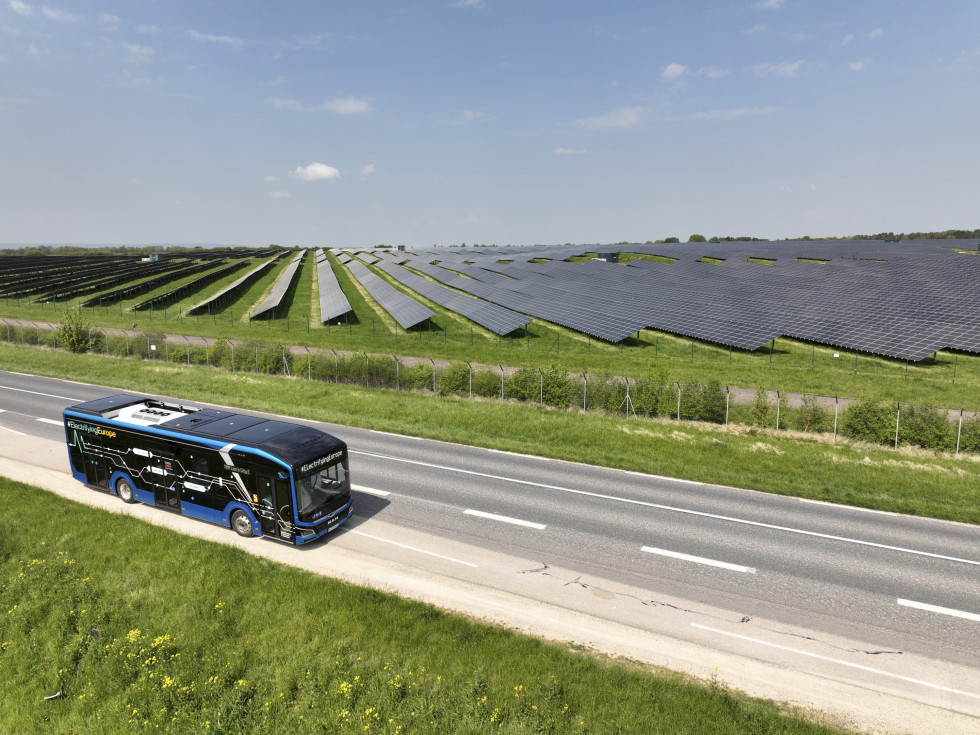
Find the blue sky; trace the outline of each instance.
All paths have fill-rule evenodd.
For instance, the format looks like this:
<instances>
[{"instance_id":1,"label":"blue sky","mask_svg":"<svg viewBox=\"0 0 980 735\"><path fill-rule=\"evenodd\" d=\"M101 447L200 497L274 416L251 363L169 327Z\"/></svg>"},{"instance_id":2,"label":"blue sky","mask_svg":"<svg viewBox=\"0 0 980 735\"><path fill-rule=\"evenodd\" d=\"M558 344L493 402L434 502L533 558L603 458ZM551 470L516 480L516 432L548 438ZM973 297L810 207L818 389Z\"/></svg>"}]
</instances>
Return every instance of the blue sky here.
<instances>
[{"instance_id":1,"label":"blue sky","mask_svg":"<svg viewBox=\"0 0 980 735\"><path fill-rule=\"evenodd\" d=\"M0 0L0 243L201 243L324 246L575 243L641 241L693 234L788 237L980 227L980 1L760 0L601 2L577 0L318 0L271 2L208 0Z\"/></svg>"}]
</instances>

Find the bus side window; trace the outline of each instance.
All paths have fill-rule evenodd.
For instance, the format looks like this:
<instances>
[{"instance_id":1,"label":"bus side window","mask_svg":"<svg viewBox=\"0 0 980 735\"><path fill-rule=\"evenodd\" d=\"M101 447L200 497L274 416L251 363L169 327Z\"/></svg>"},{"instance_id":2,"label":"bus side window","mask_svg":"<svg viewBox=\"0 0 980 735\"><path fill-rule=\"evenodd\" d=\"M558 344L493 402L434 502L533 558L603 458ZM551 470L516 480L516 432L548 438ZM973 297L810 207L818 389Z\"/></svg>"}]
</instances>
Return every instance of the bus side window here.
<instances>
[{"instance_id":1,"label":"bus side window","mask_svg":"<svg viewBox=\"0 0 980 735\"><path fill-rule=\"evenodd\" d=\"M277 502L277 509L281 518L287 521L292 521L292 499L290 489L290 484L288 479L281 479L277 477L275 481L275 486Z\"/></svg>"},{"instance_id":2,"label":"bus side window","mask_svg":"<svg viewBox=\"0 0 980 735\"><path fill-rule=\"evenodd\" d=\"M258 503L270 509L274 509L273 488L271 478L264 475L260 475L256 476L255 491Z\"/></svg>"}]
</instances>

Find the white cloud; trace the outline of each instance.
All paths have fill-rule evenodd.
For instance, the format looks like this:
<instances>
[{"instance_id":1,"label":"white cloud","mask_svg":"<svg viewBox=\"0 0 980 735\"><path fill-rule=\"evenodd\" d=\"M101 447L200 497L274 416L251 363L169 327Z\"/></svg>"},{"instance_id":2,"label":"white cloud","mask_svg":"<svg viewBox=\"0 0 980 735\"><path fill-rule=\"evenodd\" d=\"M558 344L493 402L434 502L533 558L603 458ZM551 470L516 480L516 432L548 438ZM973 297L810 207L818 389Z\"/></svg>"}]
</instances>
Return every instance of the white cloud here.
<instances>
[{"instance_id":1,"label":"white cloud","mask_svg":"<svg viewBox=\"0 0 980 735\"><path fill-rule=\"evenodd\" d=\"M362 167L362 176L369 176L375 172L375 164L367 164Z\"/></svg>"},{"instance_id":2,"label":"white cloud","mask_svg":"<svg viewBox=\"0 0 980 735\"><path fill-rule=\"evenodd\" d=\"M578 156L585 155L588 153L587 149L571 149L560 147L554 150L554 154L561 156Z\"/></svg>"},{"instance_id":3,"label":"white cloud","mask_svg":"<svg viewBox=\"0 0 980 735\"><path fill-rule=\"evenodd\" d=\"M849 70L855 72L862 71L868 68L871 63L870 59L865 59L863 60L849 62L848 65Z\"/></svg>"},{"instance_id":4,"label":"white cloud","mask_svg":"<svg viewBox=\"0 0 980 735\"><path fill-rule=\"evenodd\" d=\"M202 33L190 28L187 32L188 37L198 41L218 43L230 46L234 48L241 48L244 44L244 40L226 35L219 35Z\"/></svg>"},{"instance_id":5,"label":"white cloud","mask_svg":"<svg viewBox=\"0 0 980 735\"><path fill-rule=\"evenodd\" d=\"M605 131L638 127L642 123L645 112L644 108L634 107L622 107L604 115L577 119L574 123L577 127L590 131Z\"/></svg>"},{"instance_id":6,"label":"white cloud","mask_svg":"<svg viewBox=\"0 0 980 735\"><path fill-rule=\"evenodd\" d=\"M670 63L661 71L661 78L666 81L671 81L680 78L688 71L688 67L686 65L675 63Z\"/></svg>"},{"instance_id":7,"label":"white cloud","mask_svg":"<svg viewBox=\"0 0 980 735\"><path fill-rule=\"evenodd\" d=\"M768 30L768 25L763 23L764 24L757 24L746 30L742 32L747 35L758 35L764 33Z\"/></svg>"},{"instance_id":8,"label":"white cloud","mask_svg":"<svg viewBox=\"0 0 980 735\"><path fill-rule=\"evenodd\" d=\"M757 117L772 114L777 111L777 107L767 107L763 108L755 107L749 108L739 108L723 109L694 113L689 116L689 119L698 121L719 120L730 120L747 117Z\"/></svg>"},{"instance_id":9,"label":"white cloud","mask_svg":"<svg viewBox=\"0 0 980 735\"><path fill-rule=\"evenodd\" d=\"M884 29L878 28L871 31L867 36L868 40L873 40L878 38L884 35Z\"/></svg>"},{"instance_id":10,"label":"white cloud","mask_svg":"<svg viewBox=\"0 0 980 735\"><path fill-rule=\"evenodd\" d=\"M16 13L26 17L32 16L33 11L33 7L30 5L19 0L10 0L9 7Z\"/></svg>"},{"instance_id":11,"label":"white cloud","mask_svg":"<svg viewBox=\"0 0 980 735\"><path fill-rule=\"evenodd\" d=\"M695 74L699 76L705 76L711 79L716 79L724 77L731 73L731 70L717 67L701 67Z\"/></svg>"},{"instance_id":12,"label":"white cloud","mask_svg":"<svg viewBox=\"0 0 980 735\"><path fill-rule=\"evenodd\" d=\"M291 197L291 193L286 191L273 191L269 193L269 197L273 199L286 199Z\"/></svg>"},{"instance_id":13,"label":"white cloud","mask_svg":"<svg viewBox=\"0 0 980 735\"><path fill-rule=\"evenodd\" d=\"M758 2L754 3L752 7L762 10L773 10L778 9L785 4L785 0L759 0Z\"/></svg>"},{"instance_id":14,"label":"white cloud","mask_svg":"<svg viewBox=\"0 0 980 735\"><path fill-rule=\"evenodd\" d=\"M455 7L465 7L480 8L485 5L485 0L458 0L454 4Z\"/></svg>"},{"instance_id":15,"label":"white cloud","mask_svg":"<svg viewBox=\"0 0 980 735\"><path fill-rule=\"evenodd\" d=\"M156 52L154 48L138 44L130 43L124 43L128 53L127 61L130 63L146 63L152 61Z\"/></svg>"},{"instance_id":16,"label":"white cloud","mask_svg":"<svg viewBox=\"0 0 980 735\"><path fill-rule=\"evenodd\" d=\"M842 40L840 44L842 47L848 45L853 42L855 38L854 34L847 34Z\"/></svg>"},{"instance_id":17,"label":"white cloud","mask_svg":"<svg viewBox=\"0 0 980 735\"><path fill-rule=\"evenodd\" d=\"M99 17L101 23L109 30L113 31L118 30L120 23L120 19L118 16L108 13L101 13Z\"/></svg>"},{"instance_id":18,"label":"white cloud","mask_svg":"<svg viewBox=\"0 0 980 735\"><path fill-rule=\"evenodd\" d=\"M307 111L310 109L296 100L291 98L271 98L265 102L276 109L283 109L303 111Z\"/></svg>"},{"instance_id":19,"label":"white cloud","mask_svg":"<svg viewBox=\"0 0 980 735\"><path fill-rule=\"evenodd\" d=\"M350 96L346 97L339 97L324 101L321 107L324 110L342 115L351 114L359 114L369 112L371 108L368 102L362 99Z\"/></svg>"},{"instance_id":20,"label":"white cloud","mask_svg":"<svg viewBox=\"0 0 980 735\"><path fill-rule=\"evenodd\" d=\"M272 175L268 175L263 178L267 182L276 182L280 181L280 178L276 176Z\"/></svg>"},{"instance_id":21,"label":"white cloud","mask_svg":"<svg viewBox=\"0 0 980 735\"><path fill-rule=\"evenodd\" d=\"M136 26L136 32L140 34L149 35L153 35L158 34L162 31L158 26L150 24L143 24Z\"/></svg>"},{"instance_id":22,"label":"white cloud","mask_svg":"<svg viewBox=\"0 0 980 735\"><path fill-rule=\"evenodd\" d=\"M300 166L290 173L291 177L301 181L309 182L323 180L332 180L340 178L340 171L334 167L319 162L315 162L305 166Z\"/></svg>"},{"instance_id":23,"label":"white cloud","mask_svg":"<svg viewBox=\"0 0 980 735\"><path fill-rule=\"evenodd\" d=\"M469 110L463 110L461 113L461 118L462 122L469 123L485 119L487 117L486 112Z\"/></svg>"},{"instance_id":24,"label":"white cloud","mask_svg":"<svg viewBox=\"0 0 980 735\"><path fill-rule=\"evenodd\" d=\"M64 22L77 22L81 18L77 15L66 11L44 7L42 9L43 14L49 19Z\"/></svg>"},{"instance_id":25,"label":"white cloud","mask_svg":"<svg viewBox=\"0 0 980 735\"><path fill-rule=\"evenodd\" d=\"M798 60L794 62L773 62L761 63L753 66L752 69L757 75L765 77L795 77L802 68L804 64L804 60Z\"/></svg>"}]
</instances>

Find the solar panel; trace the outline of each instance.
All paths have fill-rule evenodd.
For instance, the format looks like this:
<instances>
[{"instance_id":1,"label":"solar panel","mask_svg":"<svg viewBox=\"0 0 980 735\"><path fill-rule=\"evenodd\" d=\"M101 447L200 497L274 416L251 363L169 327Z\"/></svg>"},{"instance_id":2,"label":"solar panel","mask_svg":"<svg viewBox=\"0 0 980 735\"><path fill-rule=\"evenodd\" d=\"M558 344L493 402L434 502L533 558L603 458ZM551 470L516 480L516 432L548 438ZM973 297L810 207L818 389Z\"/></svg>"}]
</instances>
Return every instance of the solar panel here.
<instances>
[{"instance_id":1,"label":"solar panel","mask_svg":"<svg viewBox=\"0 0 980 735\"><path fill-rule=\"evenodd\" d=\"M320 310L320 323L325 323L352 310L348 300L341 288L328 259L324 257L317 265L317 280L319 292Z\"/></svg>"},{"instance_id":2,"label":"solar panel","mask_svg":"<svg viewBox=\"0 0 980 735\"><path fill-rule=\"evenodd\" d=\"M296 276L300 265L307 251L302 250L295 256L293 260L280 275L274 284L269 294L258 307L253 310L249 317L251 319L258 318L272 312L274 316L279 308L283 299Z\"/></svg>"},{"instance_id":3,"label":"solar panel","mask_svg":"<svg viewBox=\"0 0 980 735\"><path fill-rule=\"evenodd\" d=\"M434 316L433 312L426 307L395 288L368 270L364 264L356 260L352 260L347 266L355 279L362 285L381 307L390 314L403 329L408 329Z\"/></svg>"}]
</instances>

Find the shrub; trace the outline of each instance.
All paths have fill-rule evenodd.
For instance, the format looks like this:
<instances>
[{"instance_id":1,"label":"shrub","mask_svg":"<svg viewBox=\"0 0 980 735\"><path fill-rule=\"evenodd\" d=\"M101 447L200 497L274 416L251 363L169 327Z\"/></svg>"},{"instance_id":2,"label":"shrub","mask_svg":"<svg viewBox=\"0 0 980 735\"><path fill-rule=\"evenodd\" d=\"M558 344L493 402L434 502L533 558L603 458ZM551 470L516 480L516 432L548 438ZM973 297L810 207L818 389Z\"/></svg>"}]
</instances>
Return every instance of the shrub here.
<instances>
[{"instance_id":1,"label":"shrub","mask_svg":"<svg viewBox=\"0 0 980 735\"><path fill-rule=\"evenodd\" d=\"M569 405L572 390L568 372L553 363L543 375L543 400L546 405L564 408Z\"/></svg>"},{"instance_id":2,"label":"shrub","mask_svg":"<svg viewBox=\"0 0 980 735\"><path fill-rule=\"evenodd\" d=\"M474 372L473 379L473 393L482 397L489 398L499 398L501 391L501 374L489 368L483 368Z\"/></svg>"},{"instance_id":3,"label":"shrub","mask_svg":"<svg viewBox=\"0 0 980 735\"><path fill-rule=\"evenodd\" d=\"M827 411L821 407L817 398L813 394L802 395L801 405L795 417L794 428L800 431L807 432L819 432L824 430L829 424L829 415Z\"/></svg>"},{"instance_id":4,"label":"shrub","mask_svg":"<svg viewBox=\"0 0 980 735\"><path fill-rule=\"evenodd\" d=\"M764 387L761 386L757 388L751 412L751 418L754 426L765 427L771 424L770 414L771 405L770 405L768 393Z\"/></svg>"},{"instance_id":5,"label":"shrub","mask_svg":"<svg viewBox=\"0 0 980 735\"><path fill-rule=\"evenodd\" d=\"M536 368L522 367L512 374L506 384L505 397L537 403L540 401L542 386L542 375Z\"/></svg>"},{"instance_id":6,"label":"shrub","mask_svg":"<svg viewBox=\"0 0 980 735\"><path fill-rule=\"evenodd\" d=\"M850 405L842 414L840 425L842 434L852 438L882 444L887 444L894 440L896 408L894 404L887 404L868 399L864 399Z\"/></svg>"},{"instance_id":7,"label":"shrub","mask_svg":"<svg viewBox=\"0 0 980 735\"><path fill-rule=\"evenodd\" d=\"M975 416L971 418L964 418L960 431L960 451L980 453L980 416Z\"/></svg>"},{"instance_id":8,"label":"shrub","mask_svg":"<svg viewBox=\"0 0 980 735\"><path fill-rule=\"evenodd\" d=\"M453 362L443 374L437 379L438 393L441 395L469 395L470 385L470 367L465 363Z\"/></svg>"},{"instance_id":9,"label":"shrub","mask_svg":"<svg viewBox=\"0 0 980 735\"><path fill-rule=\"evenodd\" d=\"M57 345L73 353L83 353L89 350L89 322L82 314L80 308L76 307L65 311L60 321L57 331Z\"/></svg>"},{"instance_id":10,"label":"shrub","mask_svg":"<svg viewBox=\"0 0 980 735\"><path fill-rule=\"evenodd\" d=\"M400 374L400 384L403 389L412 390L432 390L433 384L433 368L431 364L423 362L419 362L408 367L401 369Z\"/></svg>"},{"instance_id":11,"label":"shrub","mask_svg":"<svg viewBox=\"0 0 980 735\"><path fill-rule=\"evenodd\" d=\"M930 449L941 450L951 450L955 448L956 426L950 423L946 411L938 408L927 406L908 405L901 407L899 426L899 441L903 444L911 444Z\"/></svg>"}]
</instances>

